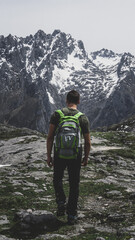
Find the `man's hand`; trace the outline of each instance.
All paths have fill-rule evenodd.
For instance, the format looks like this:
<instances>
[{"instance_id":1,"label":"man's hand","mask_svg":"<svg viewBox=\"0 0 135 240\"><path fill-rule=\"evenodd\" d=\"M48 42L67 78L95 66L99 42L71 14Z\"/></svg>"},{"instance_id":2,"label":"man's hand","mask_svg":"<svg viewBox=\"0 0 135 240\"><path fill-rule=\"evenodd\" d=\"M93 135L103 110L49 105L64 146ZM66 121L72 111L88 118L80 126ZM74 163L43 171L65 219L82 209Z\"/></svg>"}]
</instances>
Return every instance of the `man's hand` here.
<instances>
[{"instance_id":1,"label":"man's hand","mask_svg":"<svg viewBox=\"0 0 135 240\"><path fill-rule=\"evenodd\" d=\"M86 166L88 163L88 158L84 157L81 165L84 166Z\"/></svg>"},{"instance_id":2,"label":"man's hand","mask_svg":"<svg viewBox=\"0 0 135 240\"><path fill-rule=\"evenodd\" d=\"M47 159L47 163L49 167L52 167L53 165L53 161L52 157L48 157Z\"/></svg>"}]
</instances>

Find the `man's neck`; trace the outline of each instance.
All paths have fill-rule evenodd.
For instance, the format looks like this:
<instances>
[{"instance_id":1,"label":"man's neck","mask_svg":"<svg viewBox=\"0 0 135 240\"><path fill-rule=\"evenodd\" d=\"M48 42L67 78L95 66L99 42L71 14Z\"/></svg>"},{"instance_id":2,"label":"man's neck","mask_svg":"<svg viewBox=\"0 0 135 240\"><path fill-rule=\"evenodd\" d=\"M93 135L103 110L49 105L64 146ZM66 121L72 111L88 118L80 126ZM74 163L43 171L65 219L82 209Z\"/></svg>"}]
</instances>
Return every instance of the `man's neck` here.
<instances>
[{"instance_id":1,"label":"man's neck","mask_svg":"<svg viewBox=\"0 0 135 240\"><path fill-rule=\"evenodd\" d=\"M66 107L73 109L77 109L77 105L75 104L70 103L66 105L68 106Z\"/></svg>"}]
</instances>

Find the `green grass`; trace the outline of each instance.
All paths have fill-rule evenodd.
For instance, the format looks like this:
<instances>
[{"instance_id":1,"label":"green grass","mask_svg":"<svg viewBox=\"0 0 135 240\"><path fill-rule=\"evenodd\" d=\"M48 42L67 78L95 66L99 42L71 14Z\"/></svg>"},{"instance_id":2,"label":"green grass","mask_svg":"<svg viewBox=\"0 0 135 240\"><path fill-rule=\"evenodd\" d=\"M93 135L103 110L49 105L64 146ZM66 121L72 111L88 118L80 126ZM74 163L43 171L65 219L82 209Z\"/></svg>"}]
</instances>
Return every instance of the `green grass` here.
<instances>
[{"instance_id":1,"label":"green grass","mask_svg":"<svg viewBox=\"0 0 135 240\"><path fill-rule=\"evenodd\" d=\"M125 189L123 187L119 187L113 184L109 184L100 182L99 183L89 182L82 182L84 183L80 183L80 196L83 197L88 197L90 194L90 196L94 195L98 195L101 196L106 197L106 193L109 191L117 190L118 191L122 191L122 193Z\"/></svg>"},{"instance_id":2,"label":"green grass","mask_svg":"<svg viewBox=\"0 0 135 240\"><path fill-rule=\"evenodd\" d=\"M134 160L135 158L135 150L133 150L128 148L126 149L120 149L110 150L108 151L113 157L120 156L124 158L130 158Z\"/></svg>"},{"instance_id":3,"label":"green grass","mask_svg":"<svg viewBox=\"0 0 135 240\"><path fill-rule=\"evenodd\" d=\"M107 139L110 143L114 144L118 144L122 146L126 144L125 148L127 146L129 146L129 147L133 145L134 148L135 144L135 135L131 134L133 133L118 132L114 131L110 131L108 132L91 132L91 136L95 136L95 137L103 139Z\"/></svg>"},{"instance_id":4,"label":"green grass","mask_svg":"<svg viewBox=\"0 0 135 240\"><path fill-rule=\"evenodd\" d=\"M93 228L92 227L88 229L85 229L85 233L83 233L79 235L71 237L69 238L72 240L84 240L82 239L89 240L96 240L97 237L101 237L105 239L106 240L128 240L132 237L131 236L130 234L119 233L119 232L115 234L116 233L108 233L104 232L100 233ZM63 238L59 236L59 237L50 238L53 240L59 240L63 239ZM44 240L43 238L39 238L39 240ZM66 231L65 234L63 235L66 235Z\"/></svg>"}]
</instances>

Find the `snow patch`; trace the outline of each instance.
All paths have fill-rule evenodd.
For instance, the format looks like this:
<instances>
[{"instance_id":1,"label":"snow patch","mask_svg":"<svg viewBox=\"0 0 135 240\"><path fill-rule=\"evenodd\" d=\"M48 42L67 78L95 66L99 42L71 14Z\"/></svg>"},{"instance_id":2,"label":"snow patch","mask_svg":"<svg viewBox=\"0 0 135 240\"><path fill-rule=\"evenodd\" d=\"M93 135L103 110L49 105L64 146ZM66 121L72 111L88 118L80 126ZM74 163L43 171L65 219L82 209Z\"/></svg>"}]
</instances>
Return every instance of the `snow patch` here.
<instances>
[{"instance_id":1,"label":"snow patch","mask_svg":"<svg viewBox=\"0 0 135 240\"><path fill-rule=\"evenodd\" d=\"M109 97L112 93L117 85L118 85L119 79L117 73L117 68L121 58L121 56L117 55L113 57L108 57L96 56L96 57L94 60L90 54L90 59L99 69L104 71L105 75L105 76L102 82L102 86L103 90L106 94L106 98L110 98Z\"/></svg>"},{"instance_id":2,"label":"snow patch","mask_svg":"<svg viewBox=\"0 0 135 240\"><path fill-rule=\"evenodd\" d=\"M74 68L77 72L77 69L79 71L84 70L83 64L84 66L84 60L79 59L79 58L74 56L74 54L70 54L72 55L68 55L68 57L67 61L70 68Z\"/></svg>"},{"instance_id":3,"label":"snow patch","mask_svg":"<svg viewBox=\"0 0 135 240\"><path fill-rule=\"evenodd\" d=\"M107 68L109 67L110 69L110 66L114 66L115 64L115 66L118 65L119 61L120 63L120 56L112 57L108 58L110 57L106 58L99 56L97 56L96 59L92 60L94 59L90 56L91 61L95 63L94 64L98 66L100 68L104 68L102 67Z\"/></svg>"},{"instance_id":4,"label":"snow patch","mask_svg":"<svg viewBox=\"0 0 135 240\"><path fill-rule=\"evenodd\" d=\"M53 72L53 76L50 82L51 84L56 86L57 87L58 87L60 93L60 90L67 87L68 86L68 82L67 80L69 77L71 73L72 72L68 69L67 68L63 69L59 68L55 65Z\"/></svg>"},{"instance_id":5,"label":"snow patch","mask_svg":"<svg viewBox=\"0 0 135 240\"><path fill-rule=\"evenodd\" d=\"M2 65L5 61L6 63L6 59L5 58L1 58L0 61L0 65Z\"/></svg>"},{"instance_id":6,"label":"snow patch","mask_svg":"<svg viewBox=\"0 0 135 240\"><path fill-rule=\"evenodd\" d=\"M12 164L1 165L0 163L0 168L5 167L10 167L11 165Z\"/></svg>"},{"instance_id":7,"label":"snow patch","mask_svg":"<svg viewBox=\"0 0 135 240\"><path fill-rule=\"evenodd\" d=\"M49 91L47 91L48 97L51 104L55 104L54 100L51 95Z\"/></svg>"},{"instance_id":8,"label":"snow patch","mask_svg":"<svg viewBox=\"0 0 135 240\"><path fill-rule=\"evenodd\" d=\"M59 90L59 92L63 89L67 88L69 86L73 83L70 77L71 77L72 73L74 73L76 71L86 71L86 68L85 70L84 66L86 62L84 59L80 59L79 57L75 56L76 52L77 51L73 51L72 54L68 54L67 59L63 60L61 60L57 61L57 65L54 66L53 74L52 78L50 82L51 84L56 86Z\"/></svg>"},{"instance_id":9,"label":"snow patch","mask_svg":"<svg viewBox=\"0 0 135 240\"><path fill-rule=\"evenodd\" d=\"M16 47L12 47L9 51L9 54L13 52L14 52L15 48Z\"/></svg>"}]
</instances>

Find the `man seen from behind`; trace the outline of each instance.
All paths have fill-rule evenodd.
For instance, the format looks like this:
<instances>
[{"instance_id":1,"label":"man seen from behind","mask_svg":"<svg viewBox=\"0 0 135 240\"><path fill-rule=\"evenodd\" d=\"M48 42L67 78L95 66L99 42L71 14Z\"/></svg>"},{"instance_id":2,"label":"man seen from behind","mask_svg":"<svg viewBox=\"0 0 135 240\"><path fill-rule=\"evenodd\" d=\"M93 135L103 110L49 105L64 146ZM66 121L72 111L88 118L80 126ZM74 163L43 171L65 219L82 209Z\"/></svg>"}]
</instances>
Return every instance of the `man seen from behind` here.
<instances>
[{"instance_id":1,"label":"man seen from behind","mask_svg":"<svg viewBox=\"0 0 135 240\"><path fill-rule=\"evenodd\" d=\"M51 117L47 141L47 163L49 167L53 166L54 170L53 181L55 191L56 201L58 207L57 212L57 216L61 216L67 213L68 219L68 224L74 224L77 220L77 206L79 193L79 189L80 173L81 165L86 167L88 160L91 144L90 137L89 122L87 117L83 114L78 111L77 106L80 102L80 96L78 92L73 90L68 92L66 100L67 107L64 108L59 111L55 111ZM58 151L55 151L54 158L51 157L53 145L57 130L63 115L72 117L77 115L78 120L84 140L84 156L82 160L82 151L81 146L76 154L69 157L63 156L58 155ZM63 184L64 170L67 169L69 178L69 194L67 204L66 203L66 197L63 188ZM65 137L66 141L70 141L70 137Z\"/></svg>"}]
</instances>

